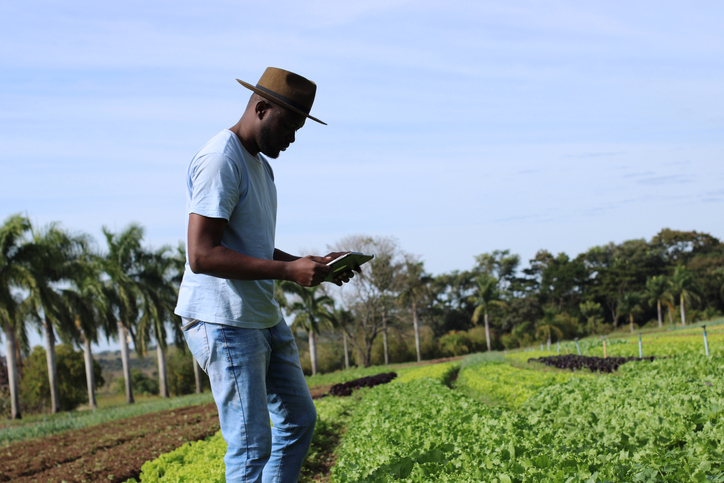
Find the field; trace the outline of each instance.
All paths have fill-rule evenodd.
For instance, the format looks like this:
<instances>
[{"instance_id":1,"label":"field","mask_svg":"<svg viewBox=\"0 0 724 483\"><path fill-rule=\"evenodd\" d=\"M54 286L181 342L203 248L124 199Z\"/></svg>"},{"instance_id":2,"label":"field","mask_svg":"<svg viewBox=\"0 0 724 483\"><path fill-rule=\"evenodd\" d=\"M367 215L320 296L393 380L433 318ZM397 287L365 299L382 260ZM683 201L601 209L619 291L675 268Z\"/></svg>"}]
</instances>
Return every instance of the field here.
<instances>
[{"instance_id":1,"label":"field","mask_svg":"<svg viewBox=\"0 0 724 483\"><path fill-rule=\"evenodd\" d=\"M405 365L349 370L307 379L313 394L324 395L332 385L393 370L398 376L389 383L358 390L350 397L323 397L316 400L319 417L312 448L300 481L361 482L532 482L570 483L671 482L724 482L724 327L707 327L710 355L704 355L702 327L642 334L643 356L658 356L654 361L626 362L611 374L557 369L527 360L556 355L558 350L476 354L460 359L425 365ZM126 442L116 445L123 461L137 460L135 469L122 474L130 482L223 482L223 456L225 444L211 424L202 431L179 434L136 457ZM37 468L63 464L44 448L64 446L74 448L73 440L93 441L102 450L104 438L129 425L123 418L105 429L93 432L98 426L4 445L8 458L21 453L45 456L28 459L24 476L0 481L64 481L51 474L33 473ZM86 469L100 465L98 474L88 474L85 481L121 481L122 468L112 465L113 458L88 459L80 454L73 457ZM607 338L607 356L639 356L638 334ZM172 408L164 427L182 429L194 413ZM592 338L578 342L583 356L603 356L602 338ZM561 345L561 353L578 353L573 341ZM4 467L0 474L21 467L22 457ZM131 434L126 438L137 443L144 437ZM31 463L46 458L48 463Z\"/></svg>"}]
</instances>

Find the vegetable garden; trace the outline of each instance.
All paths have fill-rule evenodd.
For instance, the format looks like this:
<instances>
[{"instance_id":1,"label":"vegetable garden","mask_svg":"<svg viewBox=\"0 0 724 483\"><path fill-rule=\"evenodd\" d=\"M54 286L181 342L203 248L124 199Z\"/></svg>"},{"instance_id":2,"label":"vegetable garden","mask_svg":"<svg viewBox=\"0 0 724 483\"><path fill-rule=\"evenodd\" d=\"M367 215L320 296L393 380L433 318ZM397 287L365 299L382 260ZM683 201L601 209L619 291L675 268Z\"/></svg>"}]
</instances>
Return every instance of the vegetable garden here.
<instances>
[{"instance_id":1,"label":"vegetable garden","mask_svg":"<svg viewBox=\"0 0 724 483\"><path fill-rule=\"evenodd\" d=\"M643 340L644 357L654 359L622 361L614 358L639 358L638 335L607 341L608 364L618 363L617 370L610 373L579 369L560 369L545 364L550 356L562 356L565 351L527 351L507 354L485 353L432 365L383 366L310 377L308 381L314 393L326 395L315 400L320 418L302 481L363 482L563 482L724 482L724 330L712 326L709 336L710 356L704 354L701 327L644 335ZM217 431L207 439L178 441L180 447L144 464L140 475L133 482L223 482L225 444ZM583 356L602 358L602 339L579 341ZM334 396L330 390L335 385L355 389L350 396ZM383 382L391 378L390 370L397 375L389 382L367 387L358 380ZM575 347L570 344L568 360L578 360Z\"/></svg>"}]
</instances>

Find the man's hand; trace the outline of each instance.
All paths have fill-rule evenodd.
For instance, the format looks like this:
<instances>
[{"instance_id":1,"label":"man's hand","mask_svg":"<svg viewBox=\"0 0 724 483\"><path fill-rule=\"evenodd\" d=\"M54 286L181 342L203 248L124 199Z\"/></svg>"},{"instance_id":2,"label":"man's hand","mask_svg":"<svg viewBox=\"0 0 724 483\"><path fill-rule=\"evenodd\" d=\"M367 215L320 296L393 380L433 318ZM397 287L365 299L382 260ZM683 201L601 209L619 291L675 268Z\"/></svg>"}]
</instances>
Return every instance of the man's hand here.
<instances>
[{"instance_id":1,"label":"man's hand","mask_svg":"<svg viewBox=\"0 0 724 483\"><path fill-rule=\"evenodd\" d=\"M361 273L361 269L358 264L354 269L339 273L334 278L332 282L341 287L345 283L349 283L350 279L354 277L354 272ZM351 252L347 251L348 252L332 252L325 256L331 261Z\"/></svg>"},{"instance_id":2,"label":"man's hand","mask_svg":"<svg viewBox=\"0 0 724 483\"><path fill-rule=\"evenodd\" d=\"M334 259L329 257L307 256L288 263L287 271L288 279L302 286L309 287L319 285L327 276L332 268L326 264Z\"/></svg>"}]
</instances>

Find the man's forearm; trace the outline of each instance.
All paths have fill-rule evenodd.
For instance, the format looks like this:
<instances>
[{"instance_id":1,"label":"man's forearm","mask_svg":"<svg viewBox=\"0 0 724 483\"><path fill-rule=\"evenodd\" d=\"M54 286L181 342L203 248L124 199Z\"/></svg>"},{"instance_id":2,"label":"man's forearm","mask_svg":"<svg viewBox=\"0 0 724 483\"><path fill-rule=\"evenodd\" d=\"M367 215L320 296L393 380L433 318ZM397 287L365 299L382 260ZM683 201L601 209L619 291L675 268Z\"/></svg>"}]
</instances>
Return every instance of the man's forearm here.
<instances>
[{"instance_id":1,"label":"man's forearm","mask_svg":"<svg viewBox=\"0 0 724 483\"><path fill-rule=\"evenodd\" d=\"M288 260L276 259L277 251L274 252L275 260L270 260L257 258L245 255L223 246L216 246L197 258L191 267L194 272L227 279L246 280L259 280L272 279L287 280L287 262L297 259L292 257Z\"/></svg>"},{"instance_id":2,"label":"man's forearm","mask_svg":"<svg viewBox=\"0 0 724 483\"><path fill-rule=\"evenodd\" d=\"M289 262L294 261L299 259L300 257L292 255L289 254L283 251L276 248L275 248L273 256L273 259L278 261Z\"/></svg>"}]
</instances>

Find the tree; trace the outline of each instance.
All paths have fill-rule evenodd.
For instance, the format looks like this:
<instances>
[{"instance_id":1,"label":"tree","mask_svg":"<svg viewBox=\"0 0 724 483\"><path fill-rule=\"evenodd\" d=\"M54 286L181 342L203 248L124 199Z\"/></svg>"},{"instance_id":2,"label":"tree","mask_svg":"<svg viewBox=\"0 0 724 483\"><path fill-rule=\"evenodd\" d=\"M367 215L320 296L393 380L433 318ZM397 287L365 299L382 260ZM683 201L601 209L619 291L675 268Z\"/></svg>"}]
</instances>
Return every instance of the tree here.
<instances>
[{"instance_id":1,"label":"tree","mask_svg":"<svg viewBox=\"0 0 724 483\"><path fill-rule=\"evenodd\" d=\"M657 309L658 323L659 328L663 326L662 309L662 303L671 308L673 304L673 298L670 292L671 284L668 278L663 275L651 276L647 281L644 296L649 305L656 305Z\"/></svg>"},{"instance_id":2,"label":"tree","mask_svg":"<svg viewBox=\"0 0 724 483\"><path fill-rule=\"evenodd\" d=\"M180 317L173 313L178 294L173 279L176 268L178 262L170 255L171 247L163 247L153 252L143 251L140 255L140 269L138 273L138 286L141 303L141 316L138 322L138 332L141 352L145 353L149 342L155 337L157 345L157 353L160 394L162 398L169 398L169 393L167 378L166 352L167 324L171 326L176 333L174 338L178 341L182 339Z\"/></svg>"},{"instance_id":3,"label":"tree","mask_svg":"<svg viewBox=\"0 0 724 483\"><path fill-rule=\"evenodd\" d=\"M603 321L602 314L603 310L599 302L587 301L579 304L579 309L582 315L587 319L587 330L594 334L605 333L601 325Z\"/></svg>"},{"instance_id":4,"label":"tree","mask_svg":"<svg viewBox=\"0 0 724 483\"><path fill-rule=\"evenodd\" d=\"M129 359L129 350L128 343L135 339L135 328L140 315L139 301L141 296L141 290L138 280L138 274L143 253L141 242L143 235L143 230L138 224L131 224L117 235L103 226L102 230L107 242L108 251L103 261L104 271L108 277L106 284L110 289L112 309L116 322L116 333L120 342L127 404L134 403L133 391ZM140 344L134 344L137 352L142 355Z\"/></svg>"},{"instance_id":5,"label":"tree","mask_svg":"<svg viewBox=\"0 0 724 483\"><path fill-rule=\"evenodd\" d=\"M556 340L561 340L563 337L563 332L558 326L558 309L554 306L544 307L544 317L538 321L536 325L536 336L545 338L549 349L552 341L552 335L556 334Z\"/></svg>"},{"instance_id":6,"label":"tree","mask_svg":"<svg viewBox=\"0 0 724 483\"><path fill-rule=\"evenodd\" d=\"M319 331L319 323L323 321L329 322L333 316L331 314L334 309L334 300L329 296L323 293L321 285L313 287L303 287L293 282L287 281L282 281L279 286L286 292L296 296L296 300L289 304L288 308L295 316L292 326L293 329L302 328L308 335L312 375L316 375L318 365L316 345L316 335Z\"/></svg>"},{"instance_id":7,"label":"tree","mask_svg":"<svg viewBox=\"0 0 724 483\"><path fill-rule=\"evenodd\" d=\"M24 322L18 313L19 297L15 292L19 289L29 289L33 283L33 278L27 266L27 249L26 242L32 228L30 222L26 217L17 214L8 217L0 228L0 328L5 335L6 345L8 380L11 404L11 419L21 419L20 399L19 394L18 340L27 339Z\"/></svg>"},{"instance_id":8,"label":"tree","mask_svg":"<svg viewBox=\"0 0 724 483\"><path fill-rule=\"evenodd\" d=\"M470 298L476 307L472 317L473 324L477 326L479 321L480 315L484 315L484 321L488 352L492 350L489 320L489 312L492 307L497 306L506 307L505 302L501 300L500 292L498 288L498 279L491 275L486 273L482 273L476 277L477 292Z\"/></svg>"},{"instance_id":9,"label":"tree","mask_svg":"<svg viewBox=\"0 0 724 483\"><path fill-rule=\"evenodd\" d=\"M107 336L114 333L113 316L111 309L109 288L101 281L101 260L94 255L88 254L83 268L77 276L70 280L70 287L61 291L64 302L80 334L80 340L84 348L89 407L96 408L97 404L95 396L96 384L94 378L92 349L90 344L97 343L101 333L105 333Z\"/></svg>"},{"instance_id":10,"label":"tree","mask_svg":"<svg viewBox=\"0 0 724 483\"><path fill-rule=\"evenodd\" d=\"M690 271L683 266L679 265L675 269L671 279L671 287L672 291L679 299L680 305L682 326L686 326L686 313L685 304L698 300L698 296L694 291L696 284Z\"/></svg>"},{"instance_id":11,"label":"tree","mask_svg":"<svg viewBox=\"0 0 724 483\"><path fill-rule=\"evenodd\" d=\"M372 347L375 339L384 329L391 315L392 301L396 298L399 288L401 270L404 265L404 254L398 247L395 239L382 237L377 238L357 235L344 238L333 247L332 251L355 251L374 254L375 258L362 266L362 273L358 274L340 290L347 309L354 314L354 324L345 327L349 340L357 350L360 359L365 367L370 366Z\"/></svg>"},{"instance_id":12,"label":"tree","mask_svg":"<svg viewBox=\"0 0 724 483\"><path fill-rule=\"evenodd\" d=\"M55 335L56 331L65 343L71 343L79 338L78 332L59 289L59 283L69 281L78 276L82 269L82 260L86 250L88 239L86 235L74 235L61 229L58 224L52 223L43 229L35 232L30 247L32 252L28 260L28 267L33 280L28 290L28 295L22 304L23 313L42 327L45 334L46 352L51 399L51 412L56 413L61 411L55 346L56 342Z\"/></svg>"},{"instance_id":13,"label":"tree","mask_svg":"<svg viewBox=\"0 0 724 483\"><path fill-rule=\"evenodd\" d=\"M56 347L58 377L59 385L58 389L60 410L69 411L88 401L87 397L86 380L83 354L67 344L61 344ZM21 388L25 404L38 410L52 406L48 370L45 351L41 346L36 346L26 361ZM101 387L105 382L103 378L100 365L95 360L93 365L94 379L97 388Z\"/></svg>"},{"instance_id":14,"label":"tree","mask_svg":"<svg viewBox=\"0 0 724 483\"><path fill-rule=\"evenodd\" d=\"M618 304L619 314L624 316L628 316L630 323L630 332L634 333L634 316L642 311L640 304L641 304L643 298L638 292L624 292L621 297Z\"/></svg>"},{"instance_id":15,"label":"tree","mask_svg":"<svg viewBox=\"0 0 724 483\"><path fill-rule=\"evenodd\" d=\"M417 261L414 257L408 256L405 261L405 266L402 284L402 289L398 297L401 303L410 307L412 315L417 361L421 362L421 351L419 325L419 311L420 305L426 298L430 296L430 290L429 286L433 278L424 272L423 262Z\"/></svg>"}]
</instances>

